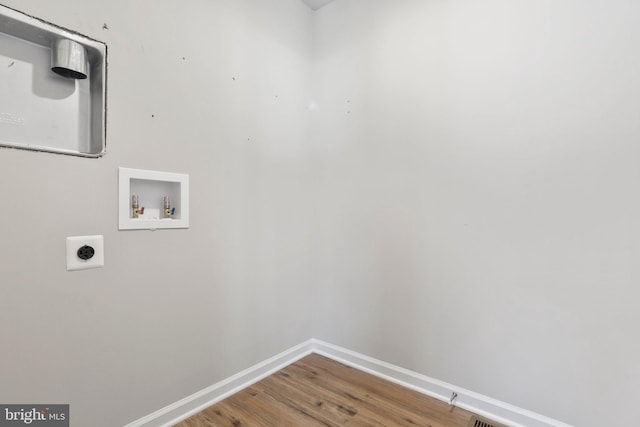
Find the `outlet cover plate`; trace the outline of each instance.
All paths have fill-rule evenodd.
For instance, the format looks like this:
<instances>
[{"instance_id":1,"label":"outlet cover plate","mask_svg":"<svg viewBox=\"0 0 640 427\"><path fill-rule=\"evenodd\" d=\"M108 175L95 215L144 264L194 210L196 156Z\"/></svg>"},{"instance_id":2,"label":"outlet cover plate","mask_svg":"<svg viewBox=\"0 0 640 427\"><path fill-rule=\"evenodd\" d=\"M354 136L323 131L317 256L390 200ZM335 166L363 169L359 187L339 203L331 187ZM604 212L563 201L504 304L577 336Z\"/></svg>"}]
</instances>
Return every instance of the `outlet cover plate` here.
<instances>
[{"instance_id":1,"label":"outlet cover plate","mask_svg":"<svg viewBox=\"0 0 640 427\"><path fill-rule=\"evenodd\" d=\"M93 235L89 236L77 236L67 237L66 242L66 257L67 271L99 268L104 266L104 239L102 235ZM87 260L80 259L77 253L79 249L85 245L90 246L94 249L95 252L93 257Z\"/></svg>"}]
</instances>

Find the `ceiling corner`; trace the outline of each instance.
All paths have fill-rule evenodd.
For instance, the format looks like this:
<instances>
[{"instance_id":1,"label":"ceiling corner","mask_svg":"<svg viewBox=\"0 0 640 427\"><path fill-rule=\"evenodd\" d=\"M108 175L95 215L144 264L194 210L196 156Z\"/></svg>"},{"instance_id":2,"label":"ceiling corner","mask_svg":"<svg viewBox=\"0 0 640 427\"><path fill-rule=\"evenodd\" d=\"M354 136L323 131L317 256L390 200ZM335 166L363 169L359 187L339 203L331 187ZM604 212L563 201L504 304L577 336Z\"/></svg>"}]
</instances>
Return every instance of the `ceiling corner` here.
<instances>
[{"instance_id":1,"label":"ceiling corner","mask_svg":"<svg viewBox=\"0 0 640 427\"><path fill-rule=\"evenodd\" d=\"M332 2L334 0L302 0L305 4L313 10L317 10Z\"/></svg>"}]
</instances>

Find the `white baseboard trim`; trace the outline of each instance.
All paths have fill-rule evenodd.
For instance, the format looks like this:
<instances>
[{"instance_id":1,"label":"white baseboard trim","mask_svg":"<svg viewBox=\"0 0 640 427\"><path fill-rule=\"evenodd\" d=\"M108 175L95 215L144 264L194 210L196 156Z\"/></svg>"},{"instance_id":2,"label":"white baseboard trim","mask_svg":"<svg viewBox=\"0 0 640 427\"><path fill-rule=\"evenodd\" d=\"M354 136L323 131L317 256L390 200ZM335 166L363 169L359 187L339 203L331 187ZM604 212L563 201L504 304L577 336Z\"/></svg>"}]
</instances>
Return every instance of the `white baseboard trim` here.
<instances>
[{"instance_id":1,"label":"white baseboard trim","mask_svg":"<svg viewBox=\"0 0 640 427\"><path fill-rule=\"evenodd\" d=\"M568 424L544 416L459 387L438 380L364 355L344 348L315 339L312 339L313 352L327 357L357 369L374 375L443 401L448 402L454 391L458 395L455 401L455 406L462 408L506 425L513 427L573 427Z\"/></svg>"},{"instance_id":2,"label":"white baseboard trim","mask_svg":"<svg viewBox=\"0 0 640 427\"><path fill-rule=\"evenodd\" d=\"M308 340L281 353L191 395L128 424L123 427L169 427L236 393L304 357L312 353L312 340Z\"/></svg>"},{"instance_id":3,"label":"white baseboard trim","mask_svg":"<svg viewBox=\"0 0 640 427\"><path fill-rule=\"evenodd\" d=\"M443 401L448 402L453 392L457 393L456 406L512 427L574 427L570 425L544 416L432 378L347 349L315 339L311 339L204 389L128 424L123 427L169 427L228 397L312 353L317 353L347 365Z\"/></svg>"}]
</instances>

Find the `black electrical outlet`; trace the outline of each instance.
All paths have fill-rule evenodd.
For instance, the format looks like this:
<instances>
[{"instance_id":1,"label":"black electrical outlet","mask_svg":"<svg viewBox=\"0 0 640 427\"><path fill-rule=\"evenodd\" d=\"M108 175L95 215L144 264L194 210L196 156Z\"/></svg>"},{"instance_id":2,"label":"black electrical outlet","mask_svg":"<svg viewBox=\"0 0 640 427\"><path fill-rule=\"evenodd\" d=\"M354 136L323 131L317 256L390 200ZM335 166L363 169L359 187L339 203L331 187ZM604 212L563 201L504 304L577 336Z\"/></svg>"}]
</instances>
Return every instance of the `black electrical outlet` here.
<instances>
[{"instance_id":1,"label":"black electrical outlet","mask_svg":"<svg viewBox=\"0 0 640 427\"><path fill-rule=\"evenodd\" d=\"M90 246L86 245L85 245L80 248L79 248L77 252L77 256L81 259L86 261L90 259L94 256L95 252L94 248Z\"/></svg>"}]
</instances>

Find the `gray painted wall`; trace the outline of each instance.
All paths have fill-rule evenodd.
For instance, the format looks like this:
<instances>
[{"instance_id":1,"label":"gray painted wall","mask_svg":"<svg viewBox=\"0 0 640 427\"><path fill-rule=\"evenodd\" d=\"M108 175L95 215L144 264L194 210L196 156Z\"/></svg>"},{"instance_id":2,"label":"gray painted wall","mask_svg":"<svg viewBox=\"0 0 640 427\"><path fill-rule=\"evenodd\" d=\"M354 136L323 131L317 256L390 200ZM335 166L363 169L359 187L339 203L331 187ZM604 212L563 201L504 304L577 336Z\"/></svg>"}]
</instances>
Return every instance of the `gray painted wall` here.
<instances>
[{"instance_id":1,"label":"gray painted wall","mask_svg":"<svg viewBox=\"0 0 640 427\"><path fill-rule=\"evenodd\" d=\"M640 204L633 196L640 179L637 170L640 102L638 4L625 1L427 1L339 0L314 13L297 0L156 1L4 0L7 5L104 41L109 45L108 156L94 160L2 149L0 153L2 216L0 331L2 350L0 397L1 402L71 402L73 425L113 426L132 421L313 336L579 426L634 425L631 410L640 391L640 350L637 337L638 311ZM117 166L188 173L191 178L191 229L117 232ZM64 265L64 238L84 234L105 234L106 265L103 269L66 273Z\"/></svg>"},{"instance_id":2,"label":"gray painted wall","mask_svg":"<svg viewBox=\"0 0 640 427\"><path fill-rule=\"evenodd\" d=\"M316 12L316 142L325 144L322 210L316 216L327 220L318 236L317 278L315 337L354 350L578 426L627 426L637 424L634 407L640 392L640 343L638 339L640 264L639 142L640 138L640 3L628 1L511 1L338 0Z\"/></svg>"},{"instance_id":3,"label":"gray painted wall","mask_svg":"<svg viewBox=\"0 0 640 427\"><path fill-rule=\"evenodd\" d=\"M0 401L4 403L70 403L72 426L116 426L128 423L310 338L309 289L310 238L307 147L312 11L298 0L166 1L4 0L8 6L106 42L109 49L107 157L96 160L7 149L0 149L0 197L5 205L1 216ZM117 231L117 170L119 166L190 174L191 189L191 226L189 230ZM107 265L102 269L73 272L65 271L65 239L69 235L104 234Z\"/></svg>"}]
</instances>

